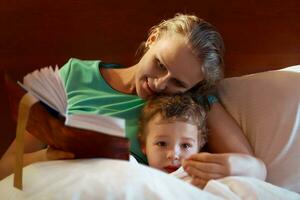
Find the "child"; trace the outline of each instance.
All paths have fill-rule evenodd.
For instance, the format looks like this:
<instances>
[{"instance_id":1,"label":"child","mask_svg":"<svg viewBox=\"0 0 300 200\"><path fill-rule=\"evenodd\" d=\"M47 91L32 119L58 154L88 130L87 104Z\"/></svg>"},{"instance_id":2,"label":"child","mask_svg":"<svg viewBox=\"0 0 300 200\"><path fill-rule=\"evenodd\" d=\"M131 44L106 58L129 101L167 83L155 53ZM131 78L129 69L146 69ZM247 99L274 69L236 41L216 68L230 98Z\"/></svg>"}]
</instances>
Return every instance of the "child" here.
<instances>
[{"instance_id":1,"label":"child","mask_svg":"<svg viewBox=\"0 0 300 200\"><path fill-rule=\"evenodd\" d=\"M149 100L142 111L140 119L140 127L138 137L143 152L147 157L149 165L150 166L165 172L170 173L191 183L201 188L211 179L216 179L232 175L242 175L247 176L260 177L262 163L257 162L256 158L243 154L237 154L233 153L225 154L219 154L199 153L207 140L206 117L206 112L201 106L194 102L192 98L186 94L171 96L162 96ZM193 170L193 165L197 165L199 177L191 177L186 174ZM180 168L183 164L184 170ZM186 163L191 162L193 163L190 165Z\"/></svg>"},{"instance_id":2,"label":"child","mask_svg":"<svg viewBox=\"0 0 300 200\"><path fill-rule=\"evenodd\" d=\"M176 95L174 96L161 96L153 99L148 102L143 109L140 120L140 128L138 137L142 148L143 153L147 156L148 162L150 166L159 169L168 173L171 173L175 171L180 167L183 160L194 154L199 152L206 142L207 137L206 132L207 134L205 123L206 114L203 108L195 103L189 95Z\"/></svg>"}]
</instances>

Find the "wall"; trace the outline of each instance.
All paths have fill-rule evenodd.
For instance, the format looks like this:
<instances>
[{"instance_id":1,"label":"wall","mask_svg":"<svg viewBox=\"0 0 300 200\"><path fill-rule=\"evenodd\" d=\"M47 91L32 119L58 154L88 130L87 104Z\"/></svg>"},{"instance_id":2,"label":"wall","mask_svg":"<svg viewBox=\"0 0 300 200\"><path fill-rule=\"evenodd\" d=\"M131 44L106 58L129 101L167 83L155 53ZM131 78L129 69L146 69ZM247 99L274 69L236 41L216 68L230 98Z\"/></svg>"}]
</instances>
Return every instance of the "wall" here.
<instances>
[{"instance_id":1,"label":"wall","mask_svg":"<svg viewBox=\"0 0 300 200\"><path fill-rule=\"evenodd\" d=\"M284 67L300 63L300 1L294 0L281 1L277 0L268 0L264 1L254 0L218 0L160 1L154 0L150 1L136 0L131 1L67 0L62 1L36 0L19 1L15 0L1 0L0 5L0 88L3 92L3 75L5 70L16 80L20 80L28 72L39 67L58 64L60 66L71 57L75 57L83 59L101 59L107 62L116 62L128 66L134 63L134 57L135 51L141 41L145 39L149 28L164 18L171 17L177 12L194 13L215 25L222 34L224 38L227 51L225 57L226 67L225 71L227 76L234 76ZM1 111L0 156L14 137L14 125L9 117L6 98L6 94L2 92L0 98Z\"/></svg>"}]
</instances>

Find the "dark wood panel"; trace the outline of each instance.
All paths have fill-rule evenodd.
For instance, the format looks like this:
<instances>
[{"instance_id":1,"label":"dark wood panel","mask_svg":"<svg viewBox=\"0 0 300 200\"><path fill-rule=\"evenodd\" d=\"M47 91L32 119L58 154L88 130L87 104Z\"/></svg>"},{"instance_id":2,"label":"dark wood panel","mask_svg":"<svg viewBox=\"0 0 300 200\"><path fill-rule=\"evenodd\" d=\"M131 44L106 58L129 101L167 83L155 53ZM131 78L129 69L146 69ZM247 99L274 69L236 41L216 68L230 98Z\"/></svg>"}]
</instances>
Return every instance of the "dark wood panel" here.
<instances>
[{"instance_id":1,"label":"dark wood panel","mask_svg":"<svg viewBox=\"0 0 300 200\"><path fill-rule=\"evenodd\" d=\"M3 92L3 75L6 70L14 79L19 80L28 72L40 67L48 65L62 65L71 57L76 57L84 59L100 59L110 62L117 62L126 66L134 63L134 56L136 49L141 41L146 39L147 31L151 26L159 22L164 18L172 17L176 12L193 13L205 19L215 25L224 37L226 48L226 54L225 58L226 66L225 72L228 77L280 68L291 65L300 64L300 0L267 0L263 1L255 0L196 0L182 1L134 0L130 1L68 0L54 2L50 0L29 0L25 1L11 0L0 0L0 88ZM6 99L6 94L2 92L0 98L1 112L0 155L14 136L14 126L7 115L8 111Z\"/></svg>"}]
</instances>

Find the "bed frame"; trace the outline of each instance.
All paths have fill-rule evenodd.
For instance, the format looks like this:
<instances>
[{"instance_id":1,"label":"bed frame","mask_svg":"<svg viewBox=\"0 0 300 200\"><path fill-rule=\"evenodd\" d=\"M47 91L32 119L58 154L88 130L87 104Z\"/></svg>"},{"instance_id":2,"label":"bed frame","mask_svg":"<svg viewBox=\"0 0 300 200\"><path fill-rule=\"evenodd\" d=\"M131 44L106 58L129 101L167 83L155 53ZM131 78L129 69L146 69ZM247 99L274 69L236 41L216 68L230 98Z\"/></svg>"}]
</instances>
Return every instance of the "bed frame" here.
<instances>
[{"instance_id":1,"label":"bed frame","mask_svg":"<svg viewBox=\"0 0 300 200\"><path fill-rule=\"evenodd\" d=\"M99 59L109 62L116 62L128 66L135 62L134 56L139 43L146 38L147 30L162 19L172 17L176 12L191 13L198 15L215 25L224 37L226 49L225 61L226 65L225 72L226 76L235 76L281 68L292 65L300 64L300 0L290 0L286 1L274 0L261 1L257 0L235 1L209 0L205 1L195 0L177 2L169 0L163 1L151 0L153 1L135 0L130 1L68 0L56 2L48 0L39 1L35 0L20 1L14 0L2 0L0 4L0 59L1 63L0 68L1 109L0 156L4 152L14 137L15 125L9 116L7 95L4 91L4 73L8 73L14 80L20 80L27 73L37 68L49 65L63 65L71 56L83 59Z\"/></svg>"}]
</instances>

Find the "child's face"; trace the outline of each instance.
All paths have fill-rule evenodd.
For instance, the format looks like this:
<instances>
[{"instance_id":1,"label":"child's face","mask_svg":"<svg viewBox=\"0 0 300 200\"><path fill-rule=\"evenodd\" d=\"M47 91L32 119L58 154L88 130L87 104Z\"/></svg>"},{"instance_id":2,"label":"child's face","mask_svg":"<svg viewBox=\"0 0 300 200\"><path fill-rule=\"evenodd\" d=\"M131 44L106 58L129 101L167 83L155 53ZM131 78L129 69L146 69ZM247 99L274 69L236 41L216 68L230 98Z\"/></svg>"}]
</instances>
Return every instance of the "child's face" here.
<instances>
[{"instance_id":1,"label":"child's face","mask_svg":"<svg viewBox=\"0 0 300 200\"><path fill-rule=\"evenodd\" d=\"M180 121L176 120L169 122L162 120L159 114L149 121L146 129L147 135L145 146L144 145L143 150L146 155L148 159L149 166L153 167L166 172L170 173L177 170L181 165L181 161L187 158L191 155L197 153L199 145L198 142L198 134L197 127L187 122Z\"/></svg>"}]
</instances>

